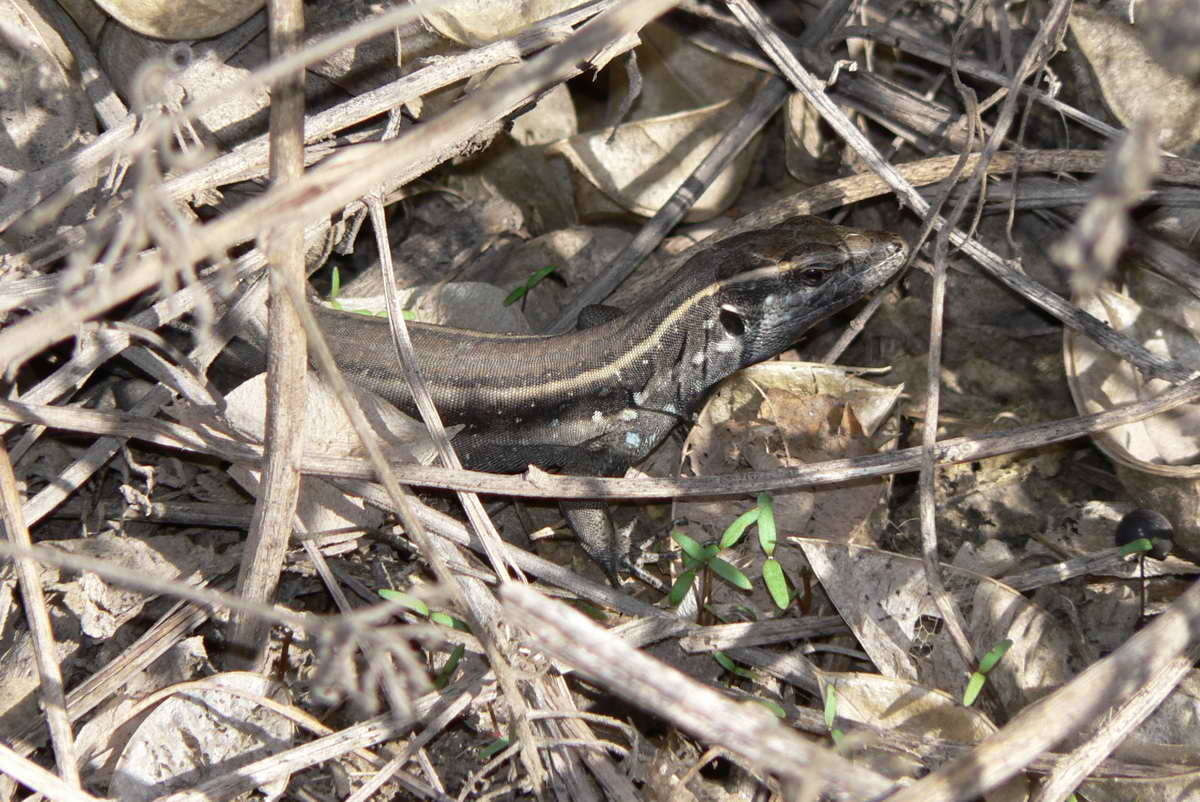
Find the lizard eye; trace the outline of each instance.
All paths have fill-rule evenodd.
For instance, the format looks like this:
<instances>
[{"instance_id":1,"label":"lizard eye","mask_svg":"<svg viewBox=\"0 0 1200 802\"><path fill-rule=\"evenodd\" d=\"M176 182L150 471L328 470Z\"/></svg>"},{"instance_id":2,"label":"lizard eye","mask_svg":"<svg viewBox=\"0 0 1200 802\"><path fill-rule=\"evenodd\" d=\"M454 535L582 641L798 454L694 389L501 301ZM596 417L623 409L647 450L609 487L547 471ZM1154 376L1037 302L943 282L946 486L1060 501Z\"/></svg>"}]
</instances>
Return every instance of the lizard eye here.
<instances>
[{"instance_id":1,"label":"lizard eye","mask_svg":"<svg viewBox=\"0 0 1200 802\"><path fill-rule=\"evenodd\" d=\"M741 337L745 332L745 323L740 312L734 308L729 306L722 306L719 312L718 320L727 335L735 337Z\"/></svg>"},{"instance_id":2,"label":"lizard eye","mask_svg":"<svg viewBox=\"0 0 1200 802\"><path fill-rule=\"evenodd\" d=\"M819 286L826 281L833 272L832 266L814 266L802 270L799 274L800 281L807 287L815 287Z\"/></svg>"}]
</instances>

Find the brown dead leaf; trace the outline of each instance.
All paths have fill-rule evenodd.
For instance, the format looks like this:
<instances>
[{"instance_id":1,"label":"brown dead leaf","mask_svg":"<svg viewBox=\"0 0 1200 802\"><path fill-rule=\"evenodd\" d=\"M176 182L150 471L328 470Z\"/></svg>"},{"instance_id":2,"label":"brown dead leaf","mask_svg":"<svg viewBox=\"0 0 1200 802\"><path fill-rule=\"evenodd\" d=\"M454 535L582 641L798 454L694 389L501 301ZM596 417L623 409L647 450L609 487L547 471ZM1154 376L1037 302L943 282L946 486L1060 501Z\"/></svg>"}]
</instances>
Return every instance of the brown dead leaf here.
<instances>
[{"instance_id":1,"label":"brown dead leaf","mask_svg":"<svg viewBox=\"0 0 1200 802\"><path fill-rule=\"evenodd\" d=\"M1194 84L1160 66L1151 56L1135 27L1111 14L1074 6L1069 19L1070 31L1090 69L1100 94L1113 115L1125 127L1141 119L1150 118L1159 127L1159 145L1170 151L1186 148L1200 139L1200 93Z\"/></svg>"},{"instance_id":2,"label":"brown dead leaf","mask_svg":"<svg viewBox=\"0 0 1200 802\"><path fill-rule=\"evenodd\" d=\"M288 698L287 692L268 679L248 672L234 672L210 677L205 688L185 688L165 701L143 720L126 745L114 772L109 794L115 798L135 802L154 799L178 788L194 786L285 749L291 745L294 727L293 722L252 701L254 696L267 695L281 702ZM283 778L264 790L271 798L278 797L288 780ZM243 691L239 695L222 690L221 686Z\"/></svg>"},{"instance_id":3,"label":"brown dead leaf","mask_svg":"<svg viewBox=\"0 0 1200 802\"><path fill-rule=\"evenodd\" d=\"M753 366L724 381L706 404L688 438L686 463L694 475L719 475L745 470L774 470L816 461L875 451L873 435L878 431L903 388L885 388L851 376L841 368L794 362L773 362ZM838 540L863 538L872 543L881 519L877 513L889 485L888 480L869 480L845 485L771 493L779 539L774 556L793 585L807 568L802 554L785 540L790 535L812 533ZM760 581L765 556L753 533L721 556L738 566L755 584L750 598L720 582L714 587L713 605L749 605L763 616L777 610ZM687 534L702 542L715 541L736 517L755 503L752 499L678 502L673 517L688 520Z\"/></svg>"},{"instance_id":4,"label":"brown dead leaf","mask_svg":"<svg viewBox=\"0 0 1200 802\"><path fill-rule=\"evenodd\" d=\"M941 616L929 595L922 560L881 550L811 538L794 538L829 596L867 654L885 676L902 678L957 695L964 690L969 673L941 624ZM966 615L967 631L978 658L1006 637L1015 644L989 676L988 686L998 693L1006 710L1019 710L1071 678L1070 661L1075 652L1074 641L1058 622L1019 593L994 580L959 568L943 566L944 578L951 593Z\"/></svg>"}]
</instances>

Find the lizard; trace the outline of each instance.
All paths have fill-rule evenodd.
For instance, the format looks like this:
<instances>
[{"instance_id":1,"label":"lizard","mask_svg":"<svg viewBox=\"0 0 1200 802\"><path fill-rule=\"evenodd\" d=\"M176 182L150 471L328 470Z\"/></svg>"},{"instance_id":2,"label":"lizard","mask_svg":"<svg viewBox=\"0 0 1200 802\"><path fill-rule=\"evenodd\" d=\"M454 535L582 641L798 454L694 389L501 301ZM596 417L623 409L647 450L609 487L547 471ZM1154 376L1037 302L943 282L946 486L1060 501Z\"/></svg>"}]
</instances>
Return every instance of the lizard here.
<instances>
[{"instance_id":1,"label":"lizard","mask_svg":"<svg viewBox=\"0 0 1200 802\"><path fill-rule=\"evenodd\" d=\"M497 334L409 322L408 326L421 373L446 424L464 427L452 442L465 468L514 474L532 465L594 476L616 476L649 454L679 422L689 419L716 384L740 368L774 357L797 342L810 327L877 290L897 273L907 258L908 247L898 234L842 227L813 216L797 216L771 227L737 234L708 247L700 247L665 281L662 292L624 313L608 306L586 308L576 330L554 335ZM416 408L398 365L387 321L316 305L314 312L337 362L349 379L416 417ZM615 581L625 553L603 509L590 502L564 504L566 515L586 551Z\"/></svg>"}]
</instances>

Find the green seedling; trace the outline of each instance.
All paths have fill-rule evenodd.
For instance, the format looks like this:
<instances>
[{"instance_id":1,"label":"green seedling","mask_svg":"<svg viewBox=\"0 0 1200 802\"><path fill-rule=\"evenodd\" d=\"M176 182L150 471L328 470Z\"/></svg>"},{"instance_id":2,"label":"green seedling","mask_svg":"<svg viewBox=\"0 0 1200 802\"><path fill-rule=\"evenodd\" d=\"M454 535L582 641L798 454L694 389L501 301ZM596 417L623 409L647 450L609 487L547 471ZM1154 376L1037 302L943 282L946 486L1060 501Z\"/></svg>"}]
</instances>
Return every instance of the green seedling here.
<instances>
[{"instance_id":1,"label":"green seedling","mask_svg":"<svg viewBox=\"0 0 1200 802\"><path fill-rule=\"evenodd\" d=\"M511 740L506 737L501 737L496 739L480 750L480 758L485 761L489 760L497 754L504 750L511 744Z\"/></svg>"},{"instance_id":2,"label":"green seedling","mask_svg":"<svg viewBox=\"0 0 1200 802\"><path fill-rule=\"evenodd\" d=\"M1173 525L1163 514L1153 509L1140 508L1131 511L1122 517L1115 532L1115 540L1122 556L1137 555L1138 559L1140 579L1140 619L1145 620L1147 597L1147 584L1145 570L1145 558L1149 556L1159 560L1166 559L1173 549Z\"/></svg>"},{"instance_id":3,"label":"green seedling","mask_svg":"<svg viewBox=\"0 0 1200 802\"><path fill-rule=\"evenodd\" d=\"M683 552L684 569L674 583L669 593L668 600L672 606L678 605L687 595L699 574L706 570L710 571L736 587L747 591L752 587L749 579L736 567L718 556L720 549L719 544L713 543L703 545L681 531L676 530L671 533L671 537L680 547Z\"/></svg>"},{"instance_id":4,"label":"green seedling","mask_svg":"<svg viewBox=\"0 0 1200 802\"><path fill-rule=\"evenodd\" d=\"M468 625L462 620L439 611L433 611L420 599L408 593L387 589L378 591L380 596L386 600L398 603L432 622L446 627L464 632L470 632ZM460 663L465 652L465 647L459 643L451 651L450 655L433 679L434 686L439 689L446 687Z\"/></svg>"},{"instance_id":5,"label":"green seedling","mask_svg":"<svg viewBox=\"0 0 1200 802\"><path fill-rule=\"evenodd\" d=\"M772 556L777 545L777 531L774 514L773 500L769 493L763 492L758 495L756 506L740 515L727 527L720 540L721 549L730 548L739 542L751 525L758 525L759 546L767 557L762 568L762 579L772 599L779 609L786 609L791 600L791 594L782 565Z\"/></svg>"},{"instance_id":6,"label":"green seedling","mask_svg":"<svg viewBox=\"0 0 1200 802\"><path fill-rule=\"evenodd\" d=\"M758 697L750 697L753 701L765 707L777 718L782 719L786 719L786 711L777 703L772 700Z\"/></svg>"},{"instance_id":7,"label":"green seedling","mask_svg":"<svg viewBox=\"0 0 1200 802\"><path fill-rule=\"evenodd\" d=\"M373 312L363 309L347 309L338 299L341 290L340 277L340 269L334 266L331 273L331 286L327 301L332 308L342 311L374 317L388 317L387 311L383 310ZM416 313L411 310L404 310L402 316L407 321L416 321Z\"/></svg>"},{"instance_id":8,"label":"green seedling","mask_svg":"<svg viewBox=\"0 0 1200 802\"><path fill-rule=\"evenodd\" d=\"M1134 554L1143 555L1150 552L1154 549L1153 543L1147 538L1139 538L1120 546L1119 553L1122 557Z\"/></svg>"},{"instance_id":9,"label":"green seedling","mask_svg":"<svg viewBox=\"0 0 1200 802\"><path fill-rule=\"evenodd\" d=\"M993 647L981 660L977 670L971 675L964 693L962 703L966 706L972 705L986 684L987 676L995 667L1014 643L1009 639L1004 639Z\"/></svg>"},{"instance_id":10,"label":"green seedling","mask_svg":"<svg viewBox=\"0 0 1200 802\"><path fill-rule=\"evenodd\" d=\"M715 651L712 655L714 659L722 668L736 676L746 679L755 679L752 672L738 665L722 651Z\"/></svg>"},{"instance_id":11,"label":"green seedling","mask_svg":"<svg viewBox=\"0 0 1200 802\"><path fill-rule=\"evenodd\" d=\"M763 492L757 496L757 506L760 511L758 522L759 543L764 553L769 557L773 555L777 541L777 534L774 515L773 500L769 493Z\"/></svg>"},{"instance_id":12,"label":"green seedling","mask_svg":"<svg viewBox=\"0 0 1200 802\"><path fill-rule=\"evenodd\" d=\"M434 677L433 681L434 687L440 690L446 688L458 667L465 653L465 646L462 644L455 645L446 661Z\"/></svg>"},{"instance_id":13,"label":"green seedling","mask_svg":"<svg viewBox=\"0 0 1200 802\"><path fill-rule=\"evenodd\" d=\"M824 718L825 724L835 745L840 745L845 736L844 732L834 726L836 720L838 701L836 689L833 685L827 685L825 693Z\"/></svg>"},{"instance_id":14,"label":"green seedling","mask_svg":"<svg viewBox=\"0 0 1200 802\"><path fill-rule=\"evenodd\" d=\"M434 623L464 632L470 632L469 626L462 620L445 613L431 610L422 600L410 594L400 591L385 589L377 592L382 598L398 603Z\"/></svg>"},{"instance_id":15,"label":"green seedling","mask_svg":"<svg viewBox=\"0 0 1200 802\"><path fill-rule=\"evenodd\" d=\"M543 280L557 269L558 265L552 265L540 269L536 271L528 278L524 284L517 287L512 290L503 302L504 306L510 306L523 298Z\"/></svg>"},{"instance_id":16,"label":"green seedling","mask_svg":"<svg viewBox=\"0 0 1200 802\"><path fill-rule=\"evenodd\" d=\"M761 512L760 507L756 506L738 516L725 530L720 541L720 549L726 549L732 547L739 541L749 527L758 521Z\"/></svg>"}]
</instances>

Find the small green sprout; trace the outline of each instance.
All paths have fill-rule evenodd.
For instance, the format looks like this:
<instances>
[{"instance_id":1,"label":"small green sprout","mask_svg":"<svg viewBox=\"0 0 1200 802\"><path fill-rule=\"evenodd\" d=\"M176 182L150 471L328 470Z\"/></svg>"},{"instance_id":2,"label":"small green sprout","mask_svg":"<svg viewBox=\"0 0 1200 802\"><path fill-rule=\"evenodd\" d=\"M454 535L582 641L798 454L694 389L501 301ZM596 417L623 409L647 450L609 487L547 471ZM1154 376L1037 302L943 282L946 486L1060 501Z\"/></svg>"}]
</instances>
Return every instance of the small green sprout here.
<instances>
[{"instance_id":1,"label":"small green sprout","mask_svg":"<svg viewBox=\"0 0 1200 802\"><path fill-rule=\"evenodd\" d=\"M506 737L499 737L480 750L480 758L485 761L490 759L500 752L505 749L511 744L511 740Z\"/></svg>"},{"instance_id":2,"label":"small green sprout","mask_svg":"<svg viewBox=\"0 0 1200 802\"><path fill-rule=\"evenodd\" d=\"M433 611L420 599L408 593L387 589L378 590L379 595L386 600L398 603L436 624L464 632L470 632L468 625L462 620L439 611ZM456 644L452 650L448 658L434 678L433 683L436 688L441 689L446 687L465 654L465 647L461 644Z\"/></svg>"},{"instance_id":3,"label":"small green sprout","mask_svg":"<svg viewBox=\"0 0 1200 802\"><path fill-rule=\"evenodd\" d=\"M994 668L1013 645L1013 640L1005 639L996 644L981 660L978 669L971 675L964 693L962 703L966 706L972 705L977 698L986 683L987 675Z\"/></svg>"},{"instance_id":4,"label":"small green sprout","mask_svg":"<svg viewBox=\"0 0 1200 802\"><path fill-rule=\"evenodd\" d=\"M725 530L717 544L704 547L680 531L673 532L671 537L679 543L684 553L685 568L672 588L669 598L671 604L678 604L686 595L700 570L706 567L740 589L749 590L751 586L744 574L730 563L716 556L718 552L737 545L752 525L757 525L760 546L767 556L762 568L762 577L772 599L779 609L786 609L792 598L783 566L772 556L777 545L777 531L774 514L773 500L768 492L759 493L756 506L739 515Z\"/></svg>"},{"instance_id":5,"label":"small green sprout","mask_svg":"<svg viewBox=\"0 0 1200 802\"><path fill-rule=\"evenodd\" d=\"M523 298L544 279L557 269L558 265L550 265L542 268L536 271L528 278L524 284L513 289L505 299L503 303L504 306L510 306Z\"/></svg>"},{"instance_id":6,"label":"small green sprout","mask_svg":"<svg viewBox=\"0 0 1200 802\"><path fill-rule=\"evenodd\" d=\"M777 703L772 700L759 697L751 697L753 701L765 707L777 718L782 719L786 719L786 711Z\"/></svg>"},{"instance_id":7,"label":"small green sprout","mask_svg":"<svg viewBox=\"0 0 1200 802\"><path fill-rule=\"evenodd\" d=\"M470 632L469 626L462 620L445 613L431 610L422 600L405 592L387 589L378 590L379 595L386 600L398 603L434 623L464 632Z\"/></svg>"},{"instance_id":8,"label":"small green sprout","mask_svg":"<svg viewBox=\"0 0 1200 802\"><path fill-rule=\"evenodd\" d=\"M331 271L331 285L329 294L327 299L330 306L337 310L374 317L388 317L387 310L371 311L360 309L346 308L338 299L341 291L340 274L339 268L334 266ZM407 321L416 321L416 313L412 310L403 310L402 316Z\"/></svg>"},{"instance_id":9,"label":"small green sprout","mask_svg":"<svg viewBox=\"0 0 1200 802\"><path fill-rule=\"evenodd\" d=\"M1144 554L1153 550L1154 546L1150 539L1146 538L1139 538L1125 544L1120 547L1119 554L1124 557L1133 554Z\"/></svg>"},{"instance_id":10,"label":"small green sprout","mask_svg":"<svg viewBox=\"0 0 1200 802\"><path fill-rule=\"evenodd\" d=\"M752 587L749 579L735 566L717 556L720 550L719 544L712 543L704 545L679 530L671 532L671 538L679 544L683 552L684 568L669 592L668 601L672 606L678 605L686 596L700 571L707 569L736 587L747 591Z\"/></svg>"},{"instance_id":11,"label":"small green sprout","mask_svg":"<svg viewBox=\"0 0 1200 802\"><path fill-rule=\"evenodd\" d=\"M768 492L758 494L756 506L740 515L727 527L720 540L721 549L729 548L737 544L751 525L757 525L760 547L767 556L762 568L762 577L772 599L779 609L786 609L791 600L791 595L782 565L773 556L777 543L777 531L774 514L773 499Z\"/></svg>"},{"instance_id":12,"label":"small green sprout","mask_svg":"<svg viewBox=\"0 0 1200 802\"><path fill-rule=\"evenodd\" d=\"M827 685L825 693L824 718L825 724L835 745L839 745L845 736L844 732L834 726L837 715L838 700L836 687L832 685Z\"/></svg>"},{"instance_id":13,"label":"small green sprout","mask_svg":"<svg viewBox=\"0 0 1200 802\"><path fill-rule=\"evenodd\" d=\"M738 665L722 651L716 651L712 653L713 658L722 668L736 676L746 679L755 679L752 672Z\"/></svg>"},{"instance_id":14,"label":"small green sprout","mask_svg":"<svg viewBox=\"0 0 1200 802\"><path fill-rule=\"evenodd\" d=\"M729 548L735 545L741 538L746 530L753 524L757 522L761 513L760 507L756 506L737 517L727 528L723 534L720 543L721 549Z\"/></svg>"},{"instance_id":15,"label":"small green sprout","mask_svg":"<svg viewBox=\"0 0 1200 802\"><path fill-rule=\"evenodd\" d=\"M434 687L440 690L446 688L458 667L465 653L465 646L462 644L455 645L445 663L435 676L433 680Z\"/></svg>"}]
</instances>

